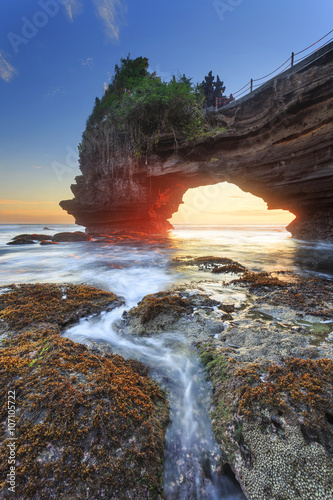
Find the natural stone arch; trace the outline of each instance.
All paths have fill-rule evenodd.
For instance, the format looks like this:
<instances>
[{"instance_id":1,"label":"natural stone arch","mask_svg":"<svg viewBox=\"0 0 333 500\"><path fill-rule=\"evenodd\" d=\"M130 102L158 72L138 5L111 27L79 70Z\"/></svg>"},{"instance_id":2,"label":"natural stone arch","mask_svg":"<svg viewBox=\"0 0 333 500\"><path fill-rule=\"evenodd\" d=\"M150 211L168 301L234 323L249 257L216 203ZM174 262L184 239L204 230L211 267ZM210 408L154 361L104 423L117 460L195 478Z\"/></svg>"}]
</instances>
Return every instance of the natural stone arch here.
<instances>
[{"instance_id":1,"label":"natural stone arch","mask_svg":"<svg viewBox=\"0 0 333 500\"><path fill-rule=\"evenodd\" d=\"M261 198L267 203L269 209L279 208L287 210L296 215L296 220L288 227L294 236L307 239L333 238L333 42L303 62L267 83L246 97L210 114L209 119L220 132L189 142L176 141L173 134L160 135L154 154L137 161L122 151L111 161L99 155L98 148L87 154L81 164L83 175L76 178L76 184L71 187L76 198L61 202L61 206L76 218L77 223L86 226L89 232L138 230L158 232L167 230L170 226L167 220L178 208L186 189L226 181L236 184L243 190Z\"/></svg>"}]
</instances>

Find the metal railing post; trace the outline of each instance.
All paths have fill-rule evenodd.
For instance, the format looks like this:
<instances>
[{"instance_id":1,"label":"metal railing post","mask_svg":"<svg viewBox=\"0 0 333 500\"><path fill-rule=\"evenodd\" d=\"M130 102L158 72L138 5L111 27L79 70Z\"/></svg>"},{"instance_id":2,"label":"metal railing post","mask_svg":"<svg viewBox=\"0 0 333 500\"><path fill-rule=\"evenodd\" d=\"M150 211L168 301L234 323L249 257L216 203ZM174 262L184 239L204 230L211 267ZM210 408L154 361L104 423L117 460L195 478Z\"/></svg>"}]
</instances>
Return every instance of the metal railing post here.
<instances>
[{"instance_id":1,"label":"metal railing post","mask_svg":"<svg viewBox=\"0 0 333 500\"><path fill-rule=\"evenodd\" d=\"M251 93L253 90L253 80L251 77L250 88Z\"/></svg>"},{"instance_id":2,"label":"metal railing post","mask_svg":"<svg viewBox=\"0 0 333 500\"><path fill-rule=\"evenodd\" d=\"M294 52L292 52L291 57L291 67L293 67L294 63Z\"/></svg>"}]
</instances>

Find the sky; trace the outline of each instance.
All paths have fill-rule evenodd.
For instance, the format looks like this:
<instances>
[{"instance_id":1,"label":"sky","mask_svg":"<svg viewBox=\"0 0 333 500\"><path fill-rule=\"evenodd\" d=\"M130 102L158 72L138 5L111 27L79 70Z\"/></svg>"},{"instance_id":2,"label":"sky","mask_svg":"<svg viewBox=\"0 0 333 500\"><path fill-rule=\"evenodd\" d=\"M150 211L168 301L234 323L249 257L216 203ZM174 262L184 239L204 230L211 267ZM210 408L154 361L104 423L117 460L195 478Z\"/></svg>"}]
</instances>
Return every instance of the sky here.
<instances>
[{"instance_id":1,"label":"sky","mask_svg":"<svg viewBox=\"0 0 333 500\"><path fill-rule=\"evenodd\" d=\"M210 70L219 75L226 86L226 94L234 93L252 78L258 78L277 68L294 52L300 51L332 30L333 0L320 0L316 2L305 0L154 0L0 0L0 223L67 223L74 222L58 205L60 200L73 198L70 187L79 171L77 148L96 97L102 97L104 87L112 77L114 66L129 54L134 58L141 56L149 58L150 69L166 80L179 73L192 77L194 82L200 82ZM208 187L188 191L184 197L185 203L171 221L182 223L286 223L294 217L281 211L265 211L266 204L261 200L243 193L237 187L224 183L207 192Z\"/></svg>"}]
</instances>

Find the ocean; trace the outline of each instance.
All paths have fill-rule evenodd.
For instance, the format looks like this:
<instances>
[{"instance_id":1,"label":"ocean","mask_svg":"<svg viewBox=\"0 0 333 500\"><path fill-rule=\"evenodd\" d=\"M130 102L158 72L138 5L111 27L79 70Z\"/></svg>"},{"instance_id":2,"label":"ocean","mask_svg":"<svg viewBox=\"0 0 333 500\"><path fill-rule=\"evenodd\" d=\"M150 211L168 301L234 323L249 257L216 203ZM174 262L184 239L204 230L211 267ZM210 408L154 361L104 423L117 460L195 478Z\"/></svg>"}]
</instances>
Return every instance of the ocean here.
<instances>
[{"instance_id":1,"label":"ocean","mask_svg":"<svg viewBox=\"0 0 333 500\"><path fill-rule=\"evenodd\" d=\"M14 236L24 233L54 234L58 232L85 230L77 225L50 225L47 230L41 225L0 225L0 285L31 282L86 283L111 291L125 300L125 306L93 318L85 318L65 332L65 336L80 342L107 342L114 351L125 357L138 359L150 365L151 375L164 385L169 394L171 409L171 422L166 433L164 487L168 500L223 500L233 500L245 498L237 484L229 478L216 475L213 470L219 459L221 453L210 428L209 409L212 388L206 377L197 354L186 339L176 331L147 338L119 335L112 325L121 318L124 311L136 305L145 295L165 290L174 285L200 281L213 284L217 291L221 286L222 277L191 266L174 266L174 260L183 257L215 256L233 259L253 271L265 271L290 270L311 275L318 274L329 279L333 279L333 244L321 242L302 242L291 238L283 226L177 226L166 236L153 236L144 240L125 239L112 243L104 241L81 242L44 246L38 245L6 245ZM207 469L208 462L209 478L204 477L203 468Z\"/></svg>"},{"instance_id":2,"label":"ocean","mask_svg":"<svg viewBox=\"0 0 333 500\"><path fill-rule=\"evenodd\" d=\"M65 282L93 284L122 296L131 305L140 300L144 295L166 289L170 284L200 279L212 279L212 274L183 269L177 270L170 265L173 259L188 255L197 257L210 255L227 257L239 262L252 271L261 271L292 270L307 273L317 273L329 277L333 277L333 243L317 242L305 242L293 239L283 226L176 226L167 237L154 236L147 240L132 240L110 244L106 242L92 242L62 243L58 245L42 246L38 244L13 246L6 245L14 236L24 233L54 234L64 231L85 231L82 227L75 225L50 225L48 230L43 230L44 225L0 225L0 284L31 282Z\"/></svg>"}]
</instances>

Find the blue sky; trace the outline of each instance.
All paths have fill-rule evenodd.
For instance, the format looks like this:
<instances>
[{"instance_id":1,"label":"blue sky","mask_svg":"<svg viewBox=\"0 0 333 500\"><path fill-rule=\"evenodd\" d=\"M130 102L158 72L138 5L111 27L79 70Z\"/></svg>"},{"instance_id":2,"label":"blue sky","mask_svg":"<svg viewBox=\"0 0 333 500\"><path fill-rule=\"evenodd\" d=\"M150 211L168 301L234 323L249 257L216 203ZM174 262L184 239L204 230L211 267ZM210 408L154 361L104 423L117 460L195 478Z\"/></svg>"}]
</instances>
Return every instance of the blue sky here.
<instances>
[{"instance_id":1,"label":"blue sky","mask_svg":"<svg viewBox=\"0 0 333 500\"><path fill-rule=\"evenodd\" d=\"M225 82L227 94L236 91L252 78L258 78L273 70L289 57L291 51L298 51L314 42L332 29L333 7L332 0L307 1L303 0L214 0L154 0L13 0L1 2L0 37L0 222L27 222L38 219L47 222L66 220L57 205L60 200L73 197L69 187L79 173L77 162L77 147L96 96L102 97L104 84L111 78L115 64L130 53L132 58L140 56L149 57L150 68L168 80L172 74L184 73L198 83L211 70Z\"/></svg>"}]
</instances>

